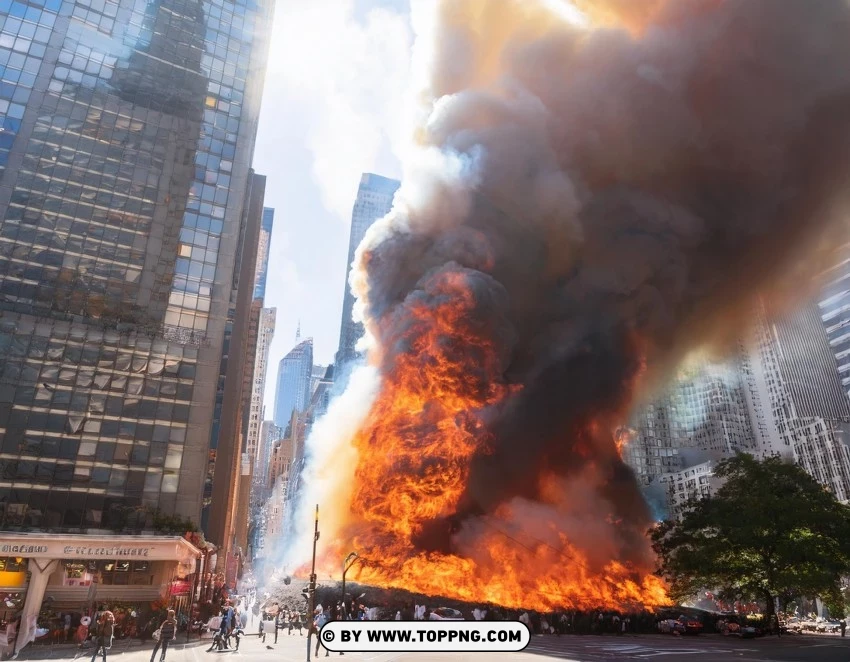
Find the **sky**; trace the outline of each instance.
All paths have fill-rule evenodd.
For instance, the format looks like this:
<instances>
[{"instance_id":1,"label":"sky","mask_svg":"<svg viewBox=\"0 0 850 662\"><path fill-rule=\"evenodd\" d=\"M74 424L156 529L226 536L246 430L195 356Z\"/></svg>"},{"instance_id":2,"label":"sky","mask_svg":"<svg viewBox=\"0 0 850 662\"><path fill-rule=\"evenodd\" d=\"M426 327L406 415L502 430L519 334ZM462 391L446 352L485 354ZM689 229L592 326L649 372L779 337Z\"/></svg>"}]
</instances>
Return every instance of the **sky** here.
<instances>
[{"instance_id":1,"label":"sky","mask_svg":"<svg viewBox=\"0 0 850 662\"><path fill-rule=\"evenodd\" d=\"M347 259L350 217L361 173L368 172L399 178L401 168L394 149L401 131L401 109L409 78L412 33L407 0L277 0L254 162L255 172L267 176L265 206L275 208L265 305L277 308L276 330L271 349L265 396L266 417L271 418L278 363L294 345L298 323L303 337L314 337L314 364L330 364L338 345Z\"/></svg>"}]
</instances>

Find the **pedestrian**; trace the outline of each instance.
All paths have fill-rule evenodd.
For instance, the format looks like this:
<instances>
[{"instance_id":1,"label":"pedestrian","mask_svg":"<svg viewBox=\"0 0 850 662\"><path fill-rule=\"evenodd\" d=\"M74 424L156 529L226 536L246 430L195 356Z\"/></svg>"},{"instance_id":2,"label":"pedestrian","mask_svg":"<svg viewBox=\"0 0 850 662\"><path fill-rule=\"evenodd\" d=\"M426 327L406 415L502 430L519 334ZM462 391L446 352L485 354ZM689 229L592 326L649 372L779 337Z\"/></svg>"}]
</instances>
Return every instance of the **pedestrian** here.
<instances>
[{"instance_id":1,"label":"pedestrian","mask_svg":"<svg viewBox=\"0 0 850 662\"><path fill-rule=\"evenodd\" d=\"M845 638L847 626L846 617L842 618L840 622L840 626L841 636Z\"/></svg>"},{"instance_id":2,"label":"pedestrian","mask_svg":"<svg viewBox=\"0 0 850 662\"><path fill-rule=\"evenodd\" d=\"M274 639L274 643L277 644L278 642L278 634L283 625L282 619L284 618L284 612L279 608L279 604L275 601L274 606L276 611L275 614Z\"/></svg>"},{"instance_id":3,"label":"pedestrian","mask_svg":"<svg viewBox=\"0 0 850 662\"><path fill-rule=\"evenodd\" d=\"M169 644L176 638L177 630L177 626L175 612L172 608L167 611L167 618L155 633L154 637L156 641L151 657L151 662L155 661L157 651L161 649L160 662L164 662Z\"/></svg>"},{"instance_id":4,"label":"pedestrian","mask_svg":"<svg viewBox=\"0 0 850 662\"><path fill-rule=\"evenodd\" d=\"M299 632L299 636L303 636L304 619L302 617L301 613L295 610L290 613L290 634L293 628L297 628Z\"/></svg>"},{"instance_id":5,"label":"pedestrian","mask_svg":"<svg viewBox=\"0 0 850 662\"><path fill-rule=\"evenodd\" d=\"M64 635L65 641L68 641L70 637L71 623L72 618L70 613L66 613L64 616Z\"/></svg>"},{"instance_id":6,"label":"pedestrian","mask_svg":"<svg viewBox=\"0 0 850 662\"><path fill-rule=\"evenodd\" d=\"M261 617L259 621L258 632L258 636L261 641L261 642L265 643L264 621ZM263 616L265 615L264 613Z\"/></svg>"},{"instance_id":7,"label":"pedestrian","mask_svg":"<svg viewBox=\"0 0 850 662\"><path fill-rule=\"evenodd\" d=\"M102 653L102 660L105 662L107 658L107 651L112 647L114 632L114 616L111 611L102 611L99 619L95 636L95 648L91 661L94 662L99 652Z\"/></svg>"},{"instance_id":8,"label":"pedestrian","mask_svg":"<svg viewBox=\"0 0 850 662\"><path fill-rule=\"evenodd\" d=\"M316 643L315 656L318 657L319 653L319 648L321 644L321 639L319 636L319 632L327 621L327 617L321 607L315 609L312 630L316 637ZM330 655L326 648L326 658Z\"/></svg>"}]
</instances>

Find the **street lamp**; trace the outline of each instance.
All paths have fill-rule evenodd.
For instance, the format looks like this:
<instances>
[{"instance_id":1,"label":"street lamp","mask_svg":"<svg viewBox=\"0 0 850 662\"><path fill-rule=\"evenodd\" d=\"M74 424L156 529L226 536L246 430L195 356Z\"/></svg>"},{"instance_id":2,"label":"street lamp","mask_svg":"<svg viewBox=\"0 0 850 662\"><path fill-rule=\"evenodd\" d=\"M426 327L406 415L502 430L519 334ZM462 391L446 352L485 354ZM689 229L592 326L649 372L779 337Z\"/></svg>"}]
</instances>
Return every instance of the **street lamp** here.
<instances>
[{"instance_id":1,"label":"street lamp","mask_svg":"<svg viewBox=\"0 0 850 662\"><path fill-rule=\"evenodd\" d=\"M319 525L319 506L317 503L315 513L315 524L313 544L312 563L312 568L308 590L308 611L307 662L310 662L311 640L313 612L315 605L316 575L315 569L316 553L316 545L320 536L318 525ZM318 638L318 630L316 634Z\"/></svg>"},{"instance_id":2,"label":"street lamp","mask_svg":"<svg viewBox=\"0 0 850 662\"><path fill-rule=\"evenodd\" d=\"M347 572L358 560L362 560L356 552L352 551L348 555L343 561L342 584L342 595L343 617L347 619L346 600L345 585Z\"/></svg>"}]
</instances>

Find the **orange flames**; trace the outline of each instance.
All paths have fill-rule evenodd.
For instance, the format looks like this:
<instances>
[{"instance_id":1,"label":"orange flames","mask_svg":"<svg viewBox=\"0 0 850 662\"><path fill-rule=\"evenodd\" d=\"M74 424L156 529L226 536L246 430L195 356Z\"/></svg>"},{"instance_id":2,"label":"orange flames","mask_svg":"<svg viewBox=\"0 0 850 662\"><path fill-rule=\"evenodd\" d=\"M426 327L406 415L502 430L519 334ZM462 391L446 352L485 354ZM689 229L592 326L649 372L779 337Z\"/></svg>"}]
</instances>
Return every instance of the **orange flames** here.
<instances>
[{"instance_id":1,"label":"orange flames","mask_svg":"<svg viewBox=\"0 0 850 662\"><path fill-rule=\"evenodd\" d=\"M475 326L477 300L464 272L444 272L431 279L422 298L407 301L403 308L404 321L400 323L397 311L381 343L393 356L381 390L365 424L353 441L359 455L350 507L353 523L344 531L345 543L325 558L327 570L337 567L340 552L353 548L368 562L357 568L358 580L375 585L401 588L416 592L512 607L587 608L656 605L666 601L663 585L656 577L613 561L595 565L558 528L555 521L573 508L553 477L544 488L552 517L549 522L529 522L520 503L511 502L500 507L494 515L480 517L453 535L463 554L418 550L414 542L430 522L454 514L467 483L471 457L490 451L484 417L488 407L498 406L514 389L499 379L503 369L495 343ZM543 525L542 531L529 532L530 525Z\"/></svg>"}]
</instances>

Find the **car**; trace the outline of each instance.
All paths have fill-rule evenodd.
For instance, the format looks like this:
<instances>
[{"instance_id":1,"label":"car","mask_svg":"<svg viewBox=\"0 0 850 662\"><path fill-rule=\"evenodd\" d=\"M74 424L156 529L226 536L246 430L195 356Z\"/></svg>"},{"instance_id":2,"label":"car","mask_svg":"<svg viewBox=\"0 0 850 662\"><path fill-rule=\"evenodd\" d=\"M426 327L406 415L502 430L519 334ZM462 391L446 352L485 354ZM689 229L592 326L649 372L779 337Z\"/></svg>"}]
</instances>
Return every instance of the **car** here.
<instances>
[{"instance_id":1,"label":"car","mask_svg":"<svg viewBox=\"0 0 850 662\"><path fill-rule=\"evenodd\" d=\"M452 608L442 607L434 610L430 613L430 620L440 621L443 620L460 621L465 620L461 612Z\"/></svg>"},{"instance_id":2,"label":"car","mask_svg":"<svg viewBox=\"0 0 850 662\"><path fill-rule=\"evenodd\" d=\"M685 634L685 626L677 619L663 619L658 622L657 626L660 633L667 634Z\"/></svg>"},{"instance_id":3,"label":"car","mask_svg":"<svg viewBox=\"0 0 850 662\"><path fill-rule=\"evenodd\" d=\"M682 627L685 634L699 634L703 629L703 624L698 620L684 616L680 616L678 620Z\"/></svg>"}]
</instances>

